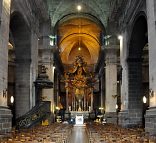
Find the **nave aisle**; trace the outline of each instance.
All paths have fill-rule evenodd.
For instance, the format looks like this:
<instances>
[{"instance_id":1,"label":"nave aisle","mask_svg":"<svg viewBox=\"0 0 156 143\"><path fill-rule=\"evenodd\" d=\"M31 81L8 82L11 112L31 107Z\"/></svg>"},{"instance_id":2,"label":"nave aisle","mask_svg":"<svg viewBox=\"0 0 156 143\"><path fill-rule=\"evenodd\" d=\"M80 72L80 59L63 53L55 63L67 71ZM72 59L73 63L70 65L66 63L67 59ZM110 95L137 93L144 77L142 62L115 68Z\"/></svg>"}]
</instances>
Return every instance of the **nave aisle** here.
<instances>
[{"instance_id":1,"label":"nave aisle","mask_svg":"<svg viewBox=\"0 0 156 143\"><path fill-rule=\"evenodd\" d=\"M7 134L9 135L6 137L2 139L0 135L0 143L52 143L156 143L156 136L149 136L149 134L145 133L144 129L140 128L133 128L129 129L123 128L117 125L109 124L107 123L103 125L99 123L95 123L93 122L91 123L85 125L87 126L74 126L69 124L55 123L51 124L53 125L45 126L41 126L41 125L34 128L21 130L21 131L16 130L12 130L12 132Z\"/></svg>"}]
</instances>

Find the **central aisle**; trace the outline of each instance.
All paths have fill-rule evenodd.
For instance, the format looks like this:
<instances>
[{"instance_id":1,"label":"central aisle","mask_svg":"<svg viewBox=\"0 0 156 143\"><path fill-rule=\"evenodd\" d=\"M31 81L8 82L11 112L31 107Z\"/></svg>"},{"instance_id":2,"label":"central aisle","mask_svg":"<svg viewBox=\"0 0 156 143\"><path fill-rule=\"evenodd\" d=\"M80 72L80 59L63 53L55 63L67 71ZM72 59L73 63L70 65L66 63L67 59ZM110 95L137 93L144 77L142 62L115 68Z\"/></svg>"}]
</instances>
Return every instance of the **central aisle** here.
<instances>
[{"instance_id":1,"label":"central aisle","mask_svg":"<svg viewBox=\"0 0 156 143\"><path fill-rule=\"evenodd\" d=\"M74 126L72 130L72 135L71 136L70 143L88 143L89 141L88 136L86 132L86 127L76 126Z\"/></svg>"}]
</instances>

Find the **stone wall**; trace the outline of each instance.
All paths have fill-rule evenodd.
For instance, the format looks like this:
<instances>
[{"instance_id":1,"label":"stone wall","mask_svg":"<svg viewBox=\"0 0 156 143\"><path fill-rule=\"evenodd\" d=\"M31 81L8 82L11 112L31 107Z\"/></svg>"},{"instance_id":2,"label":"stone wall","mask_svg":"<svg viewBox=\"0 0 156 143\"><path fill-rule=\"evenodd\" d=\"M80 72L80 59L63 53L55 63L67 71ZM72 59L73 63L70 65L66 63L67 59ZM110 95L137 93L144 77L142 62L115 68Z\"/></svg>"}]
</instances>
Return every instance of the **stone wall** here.
<instances>
[{"instance_id":1,"label":"stone wall","mask_svg":"<svg viewBox=\"0 0 156 143\"><path fill-rule=\"evenodd\" d=\"M12 126L12 115L11 111L7 108L7 82L8 60L8 48L9 30L10 12L10 0L1 0L0 3L0 133L4 133L10 131Z\"/></svg>"},{"instance_id":2,"label":"stone wall","mask_svg":"<svg viewBox=\"0 0 156 143\"><path fill-rule=\"evenodd\" d=\"M42 0L30 0L32 1L24 0L1 0L0 3L0 61L0 132L7 132L11 130L12 124L12 115L11 111L7 107L7 93L5 94L3 93L7 91L8 77L8 50L9 32L14 40L12 44L15 46L16 61L16 80L15 78L16 86L16 95L15 99L16 109L16 113L17 117L22 115L31 109L35 104L35 88L33 83L35 80L38 73L37 66L38 68L38 40L40 36L39 29L43 22L46 22L49 18L46 2ZM11 29L15 31L11 31Z\"/></svg>"},{"instance_id":3,"label":"stone wall","mask_svg":"<svg viewBox=\"0 0 156 143\"><path fill-rule=\"evenodd\" d=\"M117 114L116 112L109 112L108 114L108 111L105 115L106 121L108 123L117 124L118 119Z\"/></svg>"},{"instance_id":4,"label":"stone wall","mask_svg":"<svg viewBox=\"0 0 156 143\"><path fill-rule=\"evenodd\" d=\"M121 35L123 32L123 41L120 53L120 57L121 65L123 69L122 74L121 97L121 112L119 112L118 116L119 120L119 124L125 127L138 126L142 125L142 111L143 107L141 90L142 74L141 60L139 61L138 62L139 57L137 55L138 51L135 50L138 48L138 44L136 47L135 44L137 40L136 38L132 43L133 45L129 45L132 44L130 43L131 39L135 36L132 35L133 33L135 23L138 17L142 14L146 15L146 1L144 0L136 0L132 1L126 1L122 13L119 17L119 28ZM130 54L131 50L133 52L130 56ZM133 47L132 46L135 48L131 49Z\"/></svg>"},{"instance_id":5,"label":"stone wall","mask_svg":"<svg viewBox=\"0 0 156 143\"><path fill-rule=\"evenodd\" d=\"M15 100L16 114L16 118L23 115L27 112L34 106L35 106L35 100L36 93L34 83L38 75L38 53L39 41L43 38L41 37L45 37L46 33L42 33L40 29L44 23L45 24L48 20L48 12L46 8L46 4L47 3L42 0L33 0L29 1L25 0L21 1L19 0L16 0L12 1L11 13L10 30L14 40L15 47L15 51L16 61L15 59L16 69L15 68L16 76L15 82L16 88L15 87L16 96ZM42 47L47 46L48 42L47 42L42 45L44 46Z\"/></svg>"},{"instance_id":6,"label":"stone wall","mask_svg":"<svg viewBox=\"0 0 156 143\"><path fill-rule=\"evenodd\" d=\"M145 126L146 132L150 133L150 135L156 135L156 109L152 108L154 109L151 109L146 111L145 120Z\"/></svg>"},{"instance_id":7,"label":"stone wall","mask_svg":"<svg viewBox=\"0 0 156 143\"><path fill-rule=\"evenodd\" d=\"M127 127L129 123L129 119L128 112L126 111L122 111L118 113L118 124L122 126L123 127Z\"/></svg>"},{"instance_id":8,"label":"stone wall","mask_svg":"<svg viewBox=\"0 0 156 143\"><path fill-rule=\"evenodd\" d=\"M0 107L0 133L3 133L1 134L5 133L10 132L12 127L12 114L10 110L6 107Z\"/></svg>"},{"instance_id":9,"label":"stone wall","mask_svg":"<svg viewBox=\"0 0 156 143\"><path fill-rule=\"evenodd\" d=\"M145 119L145 131L150 133L151 134L156 134L156 61L156 46L156 26L156 1L154 0L146 0L147 8L147 14L148 30L149 54L149 79L150 85L149 90L150 88L149 97L150 106L149 108L146 112Z\"/></svg>"}]
</instances>

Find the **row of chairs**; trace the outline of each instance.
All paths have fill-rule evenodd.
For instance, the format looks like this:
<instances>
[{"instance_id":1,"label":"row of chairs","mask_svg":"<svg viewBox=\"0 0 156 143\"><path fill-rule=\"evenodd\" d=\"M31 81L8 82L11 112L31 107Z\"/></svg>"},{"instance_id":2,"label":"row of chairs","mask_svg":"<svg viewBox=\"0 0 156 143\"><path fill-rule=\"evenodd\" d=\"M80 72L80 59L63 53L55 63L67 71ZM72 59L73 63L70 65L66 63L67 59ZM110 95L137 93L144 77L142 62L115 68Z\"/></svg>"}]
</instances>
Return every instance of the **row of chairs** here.
<instances>
[{"instance_id":1,"label":"row of chairs","mask_svg":"<svg viewBox=\"0 0 156 143\"><path fill-rule=\"evenodd\" d=\"M34 143L67 143L69 142L72 128L72 125L63 124L57 123L53 123L53 124L46 126L42 126L40 125L36 127L29 129L24 129L19 131L14 129L12 131L10 135L11 136L5 137L7 138L2 138L0 141L0 143Z\"/></svg>"},{"instance_id":2,"label":"row of chairs","mask_svg":"<svg viewBox=\"0 0 156 143\"><path fill-rule=\"evenodd\" d=\"M91 124L87 124L87 131L89 138L89 143L156 143L156 137L151 137L145 133L143 129L141 128L137 128L129 129L123 128L117 125L112 124L108 124L108 123L103 125L98 123L95 123Z\"/></svg>"}]
</instances>

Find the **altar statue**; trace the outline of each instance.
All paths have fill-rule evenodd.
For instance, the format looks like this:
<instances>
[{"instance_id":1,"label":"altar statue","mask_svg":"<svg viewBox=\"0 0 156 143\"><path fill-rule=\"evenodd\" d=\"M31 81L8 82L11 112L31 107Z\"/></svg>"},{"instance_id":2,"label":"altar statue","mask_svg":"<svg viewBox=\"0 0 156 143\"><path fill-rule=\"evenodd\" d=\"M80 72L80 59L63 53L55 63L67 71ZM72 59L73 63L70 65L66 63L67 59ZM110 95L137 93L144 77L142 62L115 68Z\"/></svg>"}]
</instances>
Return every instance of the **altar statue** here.
<instances>
[{"instance_id":1,"label":"altar statue","mask_svg":"<svg viewBox=\"0 0 156 143\"><path fill-rule=\"evenodd\" d=\"M82 76L82 67L79 67L77 71L77 73L74 78L73 83L73 84L75 88L75 93L76 97L78 100L82 99L85 93L84 92L86 85L86 78L83 74Z\"/></svg>"},{"instance_id":2,"label":"altar statue","mask_svg":"<svg viewBox=\"0 0 156 143\"><path fill-rule=\"evenodd\" d=\"M73 68L68 70L69 71L65 72L65 79L66 97L67 105L71 106L71 110L74 111L84 111L88 110L88 107L92 105L94 103L91 103L89 92L90 94L90 89L94 89L92 87L93 84L92 83L94 76L93 78L91 71L90 73L87 67L87 63L85 62L84 61L83 57L79 56L77 56L75 61L73 64ZM68 99L69 97L70 99L70 100ZM71 95L70 97L68 96ZM72 102L69 102L70 101Z\"/></svg>"}]
</instances>

